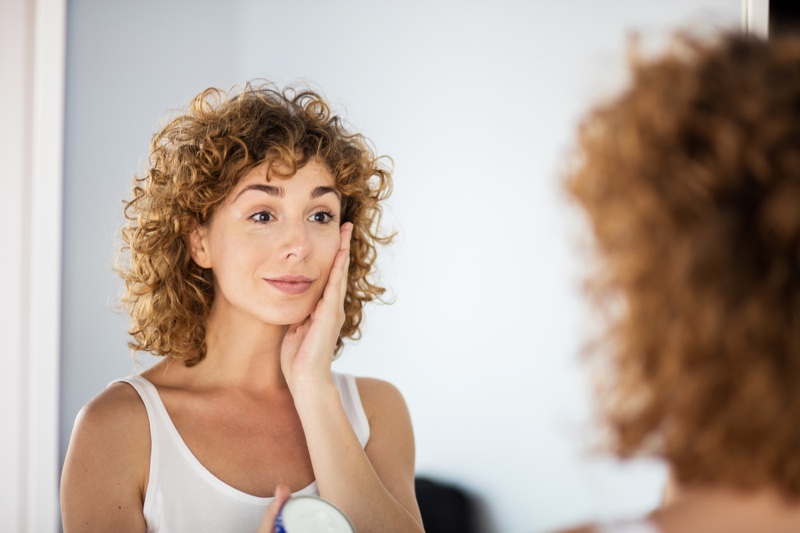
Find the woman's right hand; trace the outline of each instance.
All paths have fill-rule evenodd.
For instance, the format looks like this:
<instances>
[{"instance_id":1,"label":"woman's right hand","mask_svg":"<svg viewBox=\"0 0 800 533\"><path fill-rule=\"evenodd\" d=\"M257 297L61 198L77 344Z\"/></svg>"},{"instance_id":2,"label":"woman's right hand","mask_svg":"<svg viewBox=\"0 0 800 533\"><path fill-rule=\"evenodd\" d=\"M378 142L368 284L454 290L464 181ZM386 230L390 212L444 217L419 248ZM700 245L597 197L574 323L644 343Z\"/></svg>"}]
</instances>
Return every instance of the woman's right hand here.
<instances>
[{"instance_id":1,"label":"woman's right hand","mask_svg":"<svg viewBox=\"0 0 800 533\"><path fill-rule=\"evenodd\" d=\"M267 508L261 524L258 530L258 533L274 533L274 523L283 505L291 497L291 492L288 486L284 485L279 485L276 490L275 497L270 503Z\"/></svg>"}]
</instances>

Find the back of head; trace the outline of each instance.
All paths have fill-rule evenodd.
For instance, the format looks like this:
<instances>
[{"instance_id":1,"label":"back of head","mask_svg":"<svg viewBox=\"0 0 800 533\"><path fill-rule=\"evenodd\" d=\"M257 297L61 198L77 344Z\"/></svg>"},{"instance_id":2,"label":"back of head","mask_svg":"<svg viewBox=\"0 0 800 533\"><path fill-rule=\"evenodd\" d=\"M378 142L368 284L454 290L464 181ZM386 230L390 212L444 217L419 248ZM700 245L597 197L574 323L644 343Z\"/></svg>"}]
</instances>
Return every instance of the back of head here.
<instances>
[{"instance_id":1,"label":"back of head","mask_svg":"<svg viewBox=\"0 0 800 533\"><path fill-rule=\"evenodd\" d=\"M784 38L772 42L730 33L710 40L678 34L666 53L654 59L633 59L631 86L619 96L593 110L581 125L576 158L566 177L566 187L588 215L599 261L586 286L594 302L607 318L606 334L591 352L592 360L611 370L597 379L603 412L617 454L654 453L668 459L679 482L701 484L722 484L745 489L771 485L789 497L800 497L800 359L800 38Z\"/></svg>"}]
</instances>

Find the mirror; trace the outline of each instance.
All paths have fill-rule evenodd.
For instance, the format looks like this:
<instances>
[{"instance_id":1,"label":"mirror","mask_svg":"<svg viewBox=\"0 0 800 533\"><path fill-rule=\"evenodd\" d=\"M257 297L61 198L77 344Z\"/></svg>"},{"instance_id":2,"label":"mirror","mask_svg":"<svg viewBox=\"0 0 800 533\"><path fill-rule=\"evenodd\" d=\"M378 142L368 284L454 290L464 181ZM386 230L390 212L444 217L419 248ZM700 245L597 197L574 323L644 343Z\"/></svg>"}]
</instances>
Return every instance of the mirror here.
<instances>
[{"instance_id":1,"label":"mirror","mask_svg":"<svg viewBox=\"0 0 800 533\"><path fill-rule=\"evenodd\" d=\"M104 2L77 0L69 2L68 27L61 449L63 455L76 412L111 380L141 370L155 359L143 354L132 363L126 345L127 316L115 308L121 285L112 267L131 177L145 166L149 138L165 115L208 86L229 87L258 77L284 84L306 80L319 87L339 111L395 162L395 191L386 206L385 224L400 234L380 258L381 278L390 287L396 303L368 307L362 341L348 344L335 369L388 379L404 392L416 428L418 473L461 486L480 503L485 532L543 531L588 517L606 517L644 511L657 502L664 473L660 464L639 461L623 465L588 453L590 402L578 355L589 326L579 288L582 260L575 247L578 222L559 191L558 175L582 111L622 82L626 34L633 29L658 38L680 23L703 28L739 25L741 0L676 0L669 2L566 0L560 2L470 1L379 3L351 0L343 2L173 1Z\"/></svg>"}]
</instances>

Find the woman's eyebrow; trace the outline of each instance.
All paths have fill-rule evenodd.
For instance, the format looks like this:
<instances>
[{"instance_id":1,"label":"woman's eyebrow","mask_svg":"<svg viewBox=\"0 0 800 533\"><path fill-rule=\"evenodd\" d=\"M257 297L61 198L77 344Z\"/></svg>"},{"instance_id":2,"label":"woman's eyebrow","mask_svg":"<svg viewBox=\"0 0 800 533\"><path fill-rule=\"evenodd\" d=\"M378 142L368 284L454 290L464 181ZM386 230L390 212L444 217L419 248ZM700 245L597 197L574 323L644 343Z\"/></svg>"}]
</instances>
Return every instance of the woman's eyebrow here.
<instances>
[{"instance_id":1,"label":"woman's eyebrow","mask_svg":"<svg viewBox=\"0 0 800 533\"><path fill-rule=\"evenodd\" d=\"M235 201L246 192L252 190L261 191L271 196L282 198L285 196L285 191L283 187L263 184L253 184L244 188L236 194L233 201ZM312 190L310 195L311 199L315 199L329 193L335 194L341 200L341 195L336 188L328 186L318 186Z\"/></svg>"},{"instance_id":2,"label":"woman's eyebrow","mask_svg":"<svg viewBox=\"0 0 800 533\"><path fill-rule=\"evenodd\" d=\"M315 199L328 193L332 193L336 195L341 200L341 195L338 190L333 187L327 186L317 186L311 193L311 198Z\"/></svg>"},{"instance_id":3,"label":"woman's eyebrow","mask_svg":"<svg viewBox=\"0 0 800 533\"><path fill-rule=\"evenodd\" d=\"M252 190L256 190L261 191L271 196L279 197L280 198L284 197L285 193L284 189L282 187L270 185L260 184L254 184L248 186L243 189L234 197L233 201L235 201L242 195L246 192Z\"/></svg>"}]
</instances>

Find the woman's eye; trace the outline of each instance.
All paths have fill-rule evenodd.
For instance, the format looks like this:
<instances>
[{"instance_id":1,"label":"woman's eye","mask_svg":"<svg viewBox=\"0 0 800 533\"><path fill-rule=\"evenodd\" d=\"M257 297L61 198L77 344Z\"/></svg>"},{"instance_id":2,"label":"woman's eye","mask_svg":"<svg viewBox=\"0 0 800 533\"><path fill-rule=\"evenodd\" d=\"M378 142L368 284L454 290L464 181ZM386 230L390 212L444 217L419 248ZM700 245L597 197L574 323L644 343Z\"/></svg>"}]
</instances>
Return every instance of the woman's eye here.
<instances>
[{"instance_id":1,"label":"woman's eye","mask_svg":"<svg viewBox=\"0 0 800 533\"><path fill-rule=\"evenodd\" d=\"M309 219L315 222L322 224L326 224L332 221L335 217L333 213L328 211L320 211L313 214Z\"/></svg>"},{"instance_id":2,"label":"woman's eye","mask_svg":"<svg viewBox=\"0 0 800 533\"><path fill-rule=\"evenodd\" d=\"M266 223L272 220L273 216L271 213L264 211L255 214L250 217L253 220L258 223Z\"/></svg>"}]
</instances>

